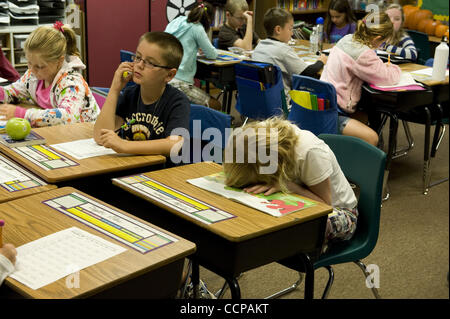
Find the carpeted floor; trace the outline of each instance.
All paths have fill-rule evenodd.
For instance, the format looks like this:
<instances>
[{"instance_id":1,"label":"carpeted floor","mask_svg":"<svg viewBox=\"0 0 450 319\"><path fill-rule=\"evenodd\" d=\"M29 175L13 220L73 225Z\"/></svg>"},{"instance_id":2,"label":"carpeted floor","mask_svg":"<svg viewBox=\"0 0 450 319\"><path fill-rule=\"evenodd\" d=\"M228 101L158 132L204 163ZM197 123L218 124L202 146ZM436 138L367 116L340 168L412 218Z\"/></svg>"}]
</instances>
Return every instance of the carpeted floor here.
<instances>
[{"instance_id":1,"label":"carpeted floor","mask_svg":"<svg viewBox=\"0 0 450 319\"><path fill-rule=\"evenodd\" d=\"M366 265L372 264L378 266L380 277L380 285L379 292L382 298L393 299L449 299L448 273L449 269L449 185L448 181L431 188L427 195L422 195L422 178L424 126L416 124L410 124L412 134L415 139L415 146L406 156L393 160L389 181L390 197L382 206L379 239L373 253L363 261ZM239 282L243 299L263 298L295 282L298 277L297 273L276 263L273 263L244 273ZM366 286L363 274L359 267L354 264L341 264L333 267L335 274L335 280L329 296L330 299L345 299L374 298L370 290ZM432 180L439 180L449 176L449 139L447 126L447 132L432 163ZM207 284L209 290L215 292L222 286L224 279L201 267L201 277ZM328 272L324 269L318 269L315 274L315 298L320 298L328 277ZM282 298L304 298L303 283L298 289ZM398 137L399 146L406 145L406 141L402 127L400 125ZM231 298L228 289L223 298ZM387 140L387 129L383 134ZM238 118L237 114L231 114Z\"/></svg>"}]
</instances>

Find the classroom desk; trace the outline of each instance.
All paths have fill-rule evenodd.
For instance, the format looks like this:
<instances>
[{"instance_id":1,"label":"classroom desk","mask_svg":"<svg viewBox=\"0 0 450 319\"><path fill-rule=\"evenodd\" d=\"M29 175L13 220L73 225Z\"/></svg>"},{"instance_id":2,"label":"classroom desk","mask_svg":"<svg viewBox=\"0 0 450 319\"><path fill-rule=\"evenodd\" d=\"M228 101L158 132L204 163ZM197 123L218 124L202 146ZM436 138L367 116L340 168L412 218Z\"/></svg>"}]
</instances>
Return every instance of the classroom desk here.
<instances>
[{"instance_id":1,"label":"classroom desk","mask_svg":"<svg viewBox=\"0 0 450 319\"><path fill-rule=\"evenodd\" d=\"M78 165L47 170L41 167L7 147L0 144L0 151L12 159L37 175L49 183L56 183L60 184L66 182L76 180L87 177L94 177L99 175L135 169L165 163L166 157L159 155L122 155L116 154L93 157L85 159L77 160L64 153L67 158L77 163ZM38 128L32 129L37 133L45 138L47 142L47 146L54 144L72 141L82 139L92 138L94 123L79 123Z\"/></svg>"},{"instance_id":2,"label":"classroom desk","mask_svg":"<svg viewBox=\"0 0 450 319\"><path fill-rule=\"evenodd\" d=\"M429 186L430 174L430 153L434 157L436 150L440 127L442 120L442 112L441 103L448 100L449 79L448 75L444 81L431 81L433 80L422 81L429 87L424 91L408 91L386 92L378 91L371 88L366 84L363 85L361 104L365 108L371 109L379 113L385 115L381 125L376 129L380 132L387 118L390 118L388 150L386 165L386 170L384 186L386 187L389 171L393 156L395 152L399 117L404 117L414 108L422 107L425 115L425 129L424 160L423 193L427 194ZM399 65L402 70L409 72L422 69L427 67L422 65L411 63L406 63ZM430 151L430 133L432 118L433 111L437 123Z\"/></svg>"},{"instance_id":3,"label":"classroom desk","mask_svg":"<svg viewBox=\"0 0 450 319\"><path fill-rule=\"evenodd\" d=\"M175 297L180 283L185 257L195 252L196 248L193 243L156 226L150 224L111 206L73 188L66 187L0 204L0 218L6 221L3 233L5 243L12 243L17 247L37 239L74 226L125 248L127 250L104 261L81 270L79 274L79 288L67 288L65 277L37 290L32 289L9 277L5 279L5 284L16 292L27 298L47 298L52 299L93 297L94 298L162 298ZM114 209L153 228L178 239L178 241L172 242L145 253L140 252L50 207L41 202L71 193L76 192Z\"/></svg>"},{"instance_id":4,"label":"classroom desk","mask_svg":"<svg viewBox=\"0 0 450 319\"><path fill-rule=\"evenodd\" d=\"M12 181L8 182L4 182L0 183L0 203L15 199L50 190L57 188L57 186L46 183L35 176L6 157L0 154L0 165L4 166L15 171L15 172L19 172L23 175L29 178L27 181ZM8 175L11 175L9 170ZM0 172L0 176L3 174Z\"/></svg>"},{"instance_id":5,"label":"classroom desk","mask_svg":"<svg viewBox=\"0 0 450 319\"><path fill-rule=\"evenodd\" d=\"M314 273L312 266L311 256L319 252L323 242L327 216L332 208L327 205L319 203L315 206L278 218L274 217L199 188L186 182L187 179L200 177L221 171L221 165L209 162L193 164L145 173L144 175L205 203L236 216L233 218L210 224L203 223L147 196L133 190L115 181L112 183L127 191L120 197L133 202L130 212L139 217L150 221L183 237L196 243L198 251L192 256L193 265L193 283L198 282L198 264L202 265L227 280L231 290L232 298L241 298L240 289L236 279L241 273L290 256L299 256L306 265L305 299L313 297ZM126 192L132 193L130 199L125 196ZM142 203L138 202L136 196L141 198Z\"/></svg>"}]
</instances>

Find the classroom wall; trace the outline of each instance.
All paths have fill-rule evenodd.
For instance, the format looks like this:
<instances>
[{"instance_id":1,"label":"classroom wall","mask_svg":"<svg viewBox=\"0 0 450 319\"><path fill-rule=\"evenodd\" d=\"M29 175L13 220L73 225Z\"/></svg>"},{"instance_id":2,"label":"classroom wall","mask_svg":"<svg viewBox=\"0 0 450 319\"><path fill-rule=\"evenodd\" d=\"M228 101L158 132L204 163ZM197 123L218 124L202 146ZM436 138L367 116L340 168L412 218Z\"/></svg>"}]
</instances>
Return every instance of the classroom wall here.
<instances>
[{"instance_id":1,"label":"classroom wall","mask_svg":"<svg viewBox=\"0 0 450 319\"><path fill-rule=\"evenodd\" d=\"M150 11L149 6L151 2L147 0L86 0L86 20L88 77L89 85L92 86L109 87L114 73L120 61L119 53L120 49L135 51L139 37L149 30L150 23L149 16Z\"/></svg>"}]
</instances>

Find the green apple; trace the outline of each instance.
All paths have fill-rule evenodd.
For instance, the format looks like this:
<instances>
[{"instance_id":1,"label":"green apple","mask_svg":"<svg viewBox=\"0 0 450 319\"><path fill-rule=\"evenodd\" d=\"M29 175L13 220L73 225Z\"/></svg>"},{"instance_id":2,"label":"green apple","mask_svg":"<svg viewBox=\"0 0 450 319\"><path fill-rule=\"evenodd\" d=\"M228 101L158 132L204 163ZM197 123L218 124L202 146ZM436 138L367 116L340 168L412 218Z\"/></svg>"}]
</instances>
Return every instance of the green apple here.
<instances>
[{"instance_id":1,"label":"green apple","mask_svg":"<svg viewBox=\"0 0 450 319\"><path fill-rule=\"evenodd\" d=\"M31 126L28 120L21 118L12 118L7 121L5 128L7 134L14 140L21 140L26 138L30 132L31 130Z\"/></svg>"}]
</instances>

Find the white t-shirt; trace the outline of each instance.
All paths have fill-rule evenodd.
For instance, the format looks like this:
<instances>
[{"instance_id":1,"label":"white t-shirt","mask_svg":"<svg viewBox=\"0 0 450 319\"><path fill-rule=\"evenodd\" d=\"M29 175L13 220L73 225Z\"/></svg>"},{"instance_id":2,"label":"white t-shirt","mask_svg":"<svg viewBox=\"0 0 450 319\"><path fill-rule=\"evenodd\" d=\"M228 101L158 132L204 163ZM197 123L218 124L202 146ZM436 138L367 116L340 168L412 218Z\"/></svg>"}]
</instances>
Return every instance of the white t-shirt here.
<instances>
[{"instance_id":1,"label":"white t-shirt","mask_svg":"<svg viewBox=\"0 0 450 319\"><path fill-rule=\"evenodd\" d=\"M332 206L335 207L352 209L357 206L357 199L349 183L343 173L334 154L327 144L312 133L306 130L302 130L295 126L295 131L298 136L298 141L296 147L296 159L300 166L301 175L296 182L299 184L303 183L308 186L316 185L330 177L331 194Z\"/></svg>"}]
</instances>

